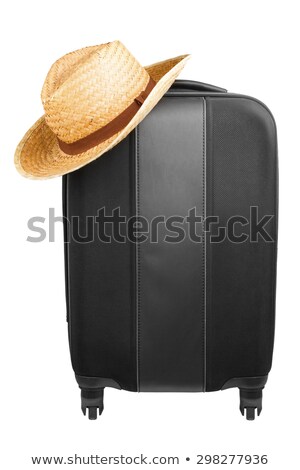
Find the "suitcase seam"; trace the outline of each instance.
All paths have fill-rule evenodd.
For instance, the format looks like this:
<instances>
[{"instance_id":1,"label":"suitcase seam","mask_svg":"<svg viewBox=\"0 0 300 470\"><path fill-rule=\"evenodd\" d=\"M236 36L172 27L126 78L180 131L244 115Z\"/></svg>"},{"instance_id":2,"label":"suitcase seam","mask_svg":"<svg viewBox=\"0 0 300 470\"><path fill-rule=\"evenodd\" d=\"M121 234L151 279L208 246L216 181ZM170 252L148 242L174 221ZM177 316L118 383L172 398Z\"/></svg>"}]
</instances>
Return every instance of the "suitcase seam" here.
<instances>
[{"instance_id":1,"label":"suitcase seam","mask_svg":"<svg viewBox=\"0 0 300 470\"><path fill-rule=\"evenodd\" d=\"M135 258L136 256L136 363L137 371L136 375L137 383L137 391L140 392L140 331L141 327L140 316L140 303L141 281L141 275L140 252L140 246L138 240L136 242ZM137 221L139 220L140 214L140 159L139 136L139 128L137 125L135 132L135 174L136 196L136 211ZM137 226L137 234L139 230Z\"/></svg>"},{"instance_id":2,"label":"suitcase seam","mask_svg":"<svg viewBox=\"0 0 300 470\"><path fill-rule=\"evenodd\" d=\"M206 207L206 102L205 98L202 98L203 102L202 112L203 114L203 127L203 143L202 150L203 166L202 170L203 178L203 256L203 295L203 363L203 385L204 393L206 390L206 340L207 342L206 333L206 273L207 269L206 264L206 234L205 229Z\"/></svg>"}]
</instances>

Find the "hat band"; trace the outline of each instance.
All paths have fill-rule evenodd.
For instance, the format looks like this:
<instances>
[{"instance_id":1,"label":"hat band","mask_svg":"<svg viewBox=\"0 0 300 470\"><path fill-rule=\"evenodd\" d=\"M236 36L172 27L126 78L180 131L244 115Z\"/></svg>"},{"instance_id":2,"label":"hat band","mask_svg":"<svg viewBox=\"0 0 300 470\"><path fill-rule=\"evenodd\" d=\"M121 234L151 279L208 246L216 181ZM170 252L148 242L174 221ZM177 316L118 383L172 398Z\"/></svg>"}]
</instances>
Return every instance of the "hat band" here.
<instances>
[{"instance_id":1,"label":"hat band","mask_svg":"<svg viewBox=\"0 0 300 470\"><path fill-rule=\"evenodd\" d=\"M85 152L107 140L126 127L140 108L156 84L156 82L150 77L149 81L145 90L140 93L135 99L124 111L103 127L85 137L71 143L64 142L58 139L58 145L63 152L69 155L76 155Z\"/></svg>"}]
</instances>

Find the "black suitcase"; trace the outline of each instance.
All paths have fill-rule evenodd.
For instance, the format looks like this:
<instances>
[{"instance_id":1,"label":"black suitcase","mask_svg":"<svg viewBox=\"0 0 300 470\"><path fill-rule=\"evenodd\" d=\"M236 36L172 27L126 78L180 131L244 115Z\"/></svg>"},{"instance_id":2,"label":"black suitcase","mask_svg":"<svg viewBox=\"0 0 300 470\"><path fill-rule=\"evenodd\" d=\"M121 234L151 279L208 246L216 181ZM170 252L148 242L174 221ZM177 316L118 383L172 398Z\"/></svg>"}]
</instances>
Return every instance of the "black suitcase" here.
<instances>
[{"instance_id":1,"label":"black suitcase","mask_svg":"<svg viewBox=\"0 0 300 470\"><path fill-rule=\"evenodd\" d=\"M224 89L196 82L178 80L140 125L121 143L97 160L63 178L67 312L72 363L81 392L83 412L94 420L103 409L103 391L105 387L145 392L207 392L236 387L240 388L240 411L251 421L262 410L262 393L271 367L274 335L277 228L277 146L275 121L265 105L251 97L228 93Z\"/></svg>"}]
</instances>

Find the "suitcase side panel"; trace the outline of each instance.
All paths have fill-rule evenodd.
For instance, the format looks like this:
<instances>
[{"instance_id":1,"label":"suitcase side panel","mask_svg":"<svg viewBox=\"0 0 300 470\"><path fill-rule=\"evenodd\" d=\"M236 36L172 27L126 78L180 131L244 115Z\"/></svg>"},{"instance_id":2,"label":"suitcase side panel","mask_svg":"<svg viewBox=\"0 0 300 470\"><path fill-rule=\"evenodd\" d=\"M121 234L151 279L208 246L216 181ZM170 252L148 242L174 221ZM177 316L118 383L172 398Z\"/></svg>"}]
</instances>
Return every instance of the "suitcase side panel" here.
<instances>
[{"instance_id":1,"label":"suitcase side panel","mask_svg":"<svg viewBox=\"0 0 300 470\"><path fill-rule=\"evenodd\" d=\"M136 343L134 251L133 245L127 241L123 243L105 243L98 238L99 225L96 220L98 209L105 207L106 213L111 215L113 209L120 207L121 214L129 218L135 209L133 192L134 184L134 165L131 135L110 152L81 169L66 176L65 187L65 214L70 222L69 230L73 235L67 245L66 256L68 278L69 318L69 333L72 364L75 372L78 376L103 378L108 383L116 382L120 387L129 390L136 391ZM80 233L82 237L93 232L93 239L80 243L74 239L78 231L78 220ZM106 225L106 234L111 236L110 227ZM89 222L87 216L92 217Z\"/></svg>"},{"instance_id":2,"label":"suitcase side panel","mask_svg":"<svg viewBox=\"0 0 300 470\"><path fill-rule=\"evenodd\" d=\"M226 382L234 378L263 376L267 375L271 367L274 333L277 223L277 155L276 132L274 121L267 109L253 99L239 97L231 98L207 98L207 214L220 216L220 226L225 226L230 217L237 215L250 219L250 206L257 207L259 221L265 214L274 216L265 226L273 241L266 242L259 235L257 241L233 242L227 239L219 243L207 243L207 391L219 390ZM236 234L249 233L249 226L236 224Z\"/></svg>"}]
</instances>

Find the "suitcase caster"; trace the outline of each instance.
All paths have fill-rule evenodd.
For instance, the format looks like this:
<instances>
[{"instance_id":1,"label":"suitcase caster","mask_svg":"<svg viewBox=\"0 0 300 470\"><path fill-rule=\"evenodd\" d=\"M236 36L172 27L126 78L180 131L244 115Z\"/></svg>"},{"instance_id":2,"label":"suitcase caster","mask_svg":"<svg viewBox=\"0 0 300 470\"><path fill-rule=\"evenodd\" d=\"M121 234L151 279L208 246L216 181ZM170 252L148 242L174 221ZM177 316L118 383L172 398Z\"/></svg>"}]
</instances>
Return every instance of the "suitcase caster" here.
<instances>
[{"instance_id":1,"label":"suitcase caster","mask_svg":"<svg viewBox=\"0 0 300 470\"><path fill-rule=\"evenodd\" d=\"M257 416L259 416L262 410L262 388L260 389L240 389L240 410L243 416L244 416L246 409L246 419L251 421L255 420L255 410L257 410Z\"/></svg>"},{"instance_id":2,"label":"suitcase caster","mask_svg":"<svg viewBox=\"0 0 300 470\"><path fill-rule=\"evenodd\" d=\"M88 408L88 416L89 420L96 420L98 416L102 414L104 407L103 398L104 392L104 388L91 390L85 389L81 389L81 408L84 415L85 415Z\"/></svg>"}]
</instances>

